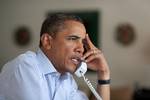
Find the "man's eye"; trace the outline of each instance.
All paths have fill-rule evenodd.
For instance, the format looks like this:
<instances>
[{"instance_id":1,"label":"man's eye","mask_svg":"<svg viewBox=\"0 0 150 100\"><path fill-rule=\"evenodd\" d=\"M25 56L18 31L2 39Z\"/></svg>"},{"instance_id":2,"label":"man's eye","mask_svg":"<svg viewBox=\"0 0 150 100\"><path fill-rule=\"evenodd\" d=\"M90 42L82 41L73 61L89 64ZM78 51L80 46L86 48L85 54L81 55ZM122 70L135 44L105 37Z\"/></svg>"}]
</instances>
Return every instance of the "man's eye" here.
<instances>
[{"instance_id":1,"label":"man's eye","mask_svg":"<svg viewBox=\"0 0 150 100\"><path fill-rule=\"evenodd\" d=\"M79 38L77 37L68 37L68 40L77 40Z\"/></svg>"}]
</instances>

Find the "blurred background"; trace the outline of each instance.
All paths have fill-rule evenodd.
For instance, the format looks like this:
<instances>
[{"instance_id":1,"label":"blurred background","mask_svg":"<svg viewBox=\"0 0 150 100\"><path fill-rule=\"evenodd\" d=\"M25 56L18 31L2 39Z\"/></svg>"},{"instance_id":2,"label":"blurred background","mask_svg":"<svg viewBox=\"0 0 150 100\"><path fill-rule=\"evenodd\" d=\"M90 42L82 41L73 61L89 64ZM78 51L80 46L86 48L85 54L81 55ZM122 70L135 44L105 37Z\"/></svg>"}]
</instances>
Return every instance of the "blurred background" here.
<instances>
[{"instance_id":1,"label":"blurred background","mask_svg":"<svg viewBox=\"0 0 150 100\"><path fill-rule=\"evenodd\" d=\"M0 0L0 70L6 62L15 57L19 54L24 52L28 50L36 51L38 47L39 43L39 38L41 25L45 17L50 13L62 11L65 12L74 12L82 14L85 19L87 14L92 16L85 20L95 21L93 15L95 15L91 12L96 12L96 18L97 18L95 23L96 31L95 28L89 31L94 41L96 39L95 43L103 52L109 64L111 71L111 100L131 100L134 93L137 89L143 88L149 89L150 85L150 39L149 40L150 34L150 0ZM86 85L81 79L77 79L79 85L81 89L83 89L90 95L89 91L87 89ZM87 75L92 82L96 82L96 77L95 73L90 71ZM92 22L86 22L88 26Z\"/></svg>"}]
</instances>

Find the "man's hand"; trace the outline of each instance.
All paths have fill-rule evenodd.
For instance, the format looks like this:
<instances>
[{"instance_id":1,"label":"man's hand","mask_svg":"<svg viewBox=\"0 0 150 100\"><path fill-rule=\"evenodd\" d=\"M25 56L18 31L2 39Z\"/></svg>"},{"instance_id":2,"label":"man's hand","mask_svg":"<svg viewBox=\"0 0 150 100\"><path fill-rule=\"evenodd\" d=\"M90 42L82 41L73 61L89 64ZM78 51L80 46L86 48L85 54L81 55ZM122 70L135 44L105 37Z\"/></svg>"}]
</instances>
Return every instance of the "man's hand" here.
<instances>
[{"instance_id":1,"label":"man's hand","mask_svg":"<svg viewBox=\"0 0 150 100\"><path fill-rule=\"evenodd\" d=\"M102 51L95 47L93 43L91 41L88 35L88 33L85 38L85 43L86 51L83 57L83 58L88 65L88 67L89 69L97 71L101 73L103 72L107 72L107 74L109 74L109 70L108 65L102 52Z\"/></svg>"}]
</instances>

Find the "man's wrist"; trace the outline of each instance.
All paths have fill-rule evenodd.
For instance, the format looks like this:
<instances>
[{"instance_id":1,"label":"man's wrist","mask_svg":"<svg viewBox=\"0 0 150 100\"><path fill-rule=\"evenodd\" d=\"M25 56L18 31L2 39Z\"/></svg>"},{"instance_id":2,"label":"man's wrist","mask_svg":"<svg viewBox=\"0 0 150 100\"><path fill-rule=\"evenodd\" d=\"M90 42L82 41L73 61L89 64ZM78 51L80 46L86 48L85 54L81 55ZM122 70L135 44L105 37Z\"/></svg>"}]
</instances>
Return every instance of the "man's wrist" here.
<instances>
[{"instance_id":1,"label":"man's wrist","mask_svg":"<svg viewBox=\"0 0 150 100\"><path fill-rule=\"evenodd\" d=\"M108 71L98 71L97 76L98 79L101 80L109 80L110 78L110 72Z\"/></svg>"}]
</instances>

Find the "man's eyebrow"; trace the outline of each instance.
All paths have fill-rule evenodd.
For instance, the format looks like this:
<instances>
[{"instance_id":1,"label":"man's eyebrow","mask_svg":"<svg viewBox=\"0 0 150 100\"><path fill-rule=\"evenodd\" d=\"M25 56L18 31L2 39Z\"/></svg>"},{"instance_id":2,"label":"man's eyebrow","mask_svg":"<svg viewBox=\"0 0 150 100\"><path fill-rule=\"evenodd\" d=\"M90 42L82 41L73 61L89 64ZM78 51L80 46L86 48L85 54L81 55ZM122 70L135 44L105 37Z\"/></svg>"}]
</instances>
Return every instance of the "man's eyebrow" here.
<instances>
[{"instance_id":1,"label":"man's eyebrow","mask_svg":"<svg viewBox=\"0 0 150 100\"><path fill-rule=\"evenodd\" d=\"M82 38L76 35L70 35L66 37L70 38L68 37L78 38Z\"/></svg>"}]
</instances>

